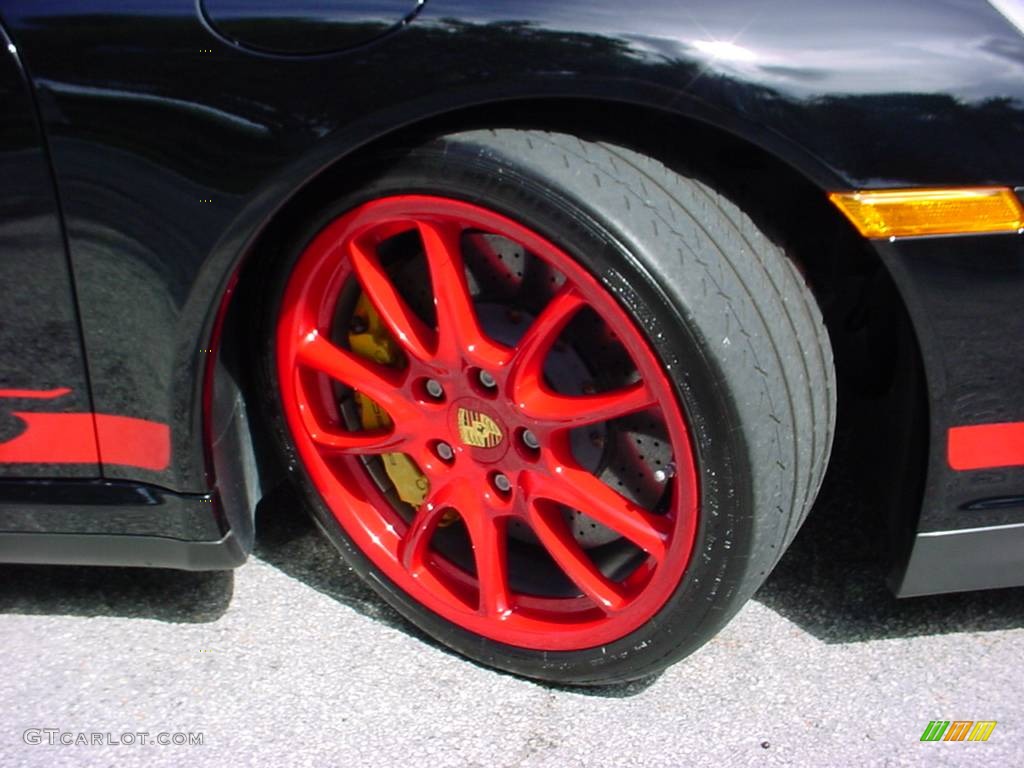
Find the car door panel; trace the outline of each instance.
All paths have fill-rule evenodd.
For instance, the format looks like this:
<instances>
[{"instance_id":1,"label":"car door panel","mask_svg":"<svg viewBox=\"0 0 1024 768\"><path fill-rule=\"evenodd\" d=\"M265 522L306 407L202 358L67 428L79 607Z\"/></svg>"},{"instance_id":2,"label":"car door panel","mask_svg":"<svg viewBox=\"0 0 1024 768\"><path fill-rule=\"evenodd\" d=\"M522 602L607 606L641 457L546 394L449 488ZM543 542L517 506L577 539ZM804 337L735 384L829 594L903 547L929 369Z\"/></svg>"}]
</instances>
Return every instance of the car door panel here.
<instances>
[{"instance_id":1,"label":"car door panel","mask_svg":"<svg viewBox=\"0 0 1024 768\"><path fill-rule=\"evenodd\" d=\"M0 26L0 183L0 410L0 477L87 477L99 475L98 452L72 284L53 183L32 97L15 45Z\"/></svg>"}]
</instances>

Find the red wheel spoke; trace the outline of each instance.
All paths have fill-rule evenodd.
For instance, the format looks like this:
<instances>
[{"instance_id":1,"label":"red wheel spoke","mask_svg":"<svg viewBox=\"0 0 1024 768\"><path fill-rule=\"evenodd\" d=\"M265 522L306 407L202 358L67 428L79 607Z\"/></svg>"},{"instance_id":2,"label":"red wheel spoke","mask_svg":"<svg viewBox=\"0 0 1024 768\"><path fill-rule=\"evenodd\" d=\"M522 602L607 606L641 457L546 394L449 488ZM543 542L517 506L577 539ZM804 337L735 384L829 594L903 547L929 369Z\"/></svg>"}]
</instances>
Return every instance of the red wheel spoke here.
<instances>
[{"instance_id":1,"label":"red wheel spoke","mask_svg":"<svg viewBox=\"0 0 1024 768\"><path fill-rule=\"evenodd\" d=\"M627 599L620 588L601 573L577 542L558 509L543 509L534 502L530 507L530 521L533 531L558 565L577 586L601 608L607 612L619 611L626 605Z\"/></svg>"},{"instance_id":2,"label":"red wheel spoke","mask_svg":"<svg viewBox=\"0 0 1024 768\"><path fill-rule=\"evenodd\" d=\"M472 543L479 587L479 609L481 613L500 616L510 610L511 604L508 583L506 527L506 519L502 517L495 518L480 510L475 510L463 516L469 532Z\"/></svg>"},{"instance_id":3,"label":"red wheel spoke","mask_svg":"<svg viewBox=\"0 0 1024 768\"><path fill-rule=\"evenodd\" d=\"M497 369L505 365L510 357L510 351L488 338L479 325L472 297L469 290L461 251L460 230L456 226L420 221L418 225L426 254L435 300L438 330L438 355L449 362L464 357L481 368Z\"/></svg>"},{"instance_id":4,"label":"red wheel spoke","mask_svg":"<svg viewBox=\"0 0 1024 768\"><path fill-rule=\"evenodd\" d=\"M580 511L595 521L615 531L638 546L659 561L664 559L670 525L666 519L652 514L613 489L597 477L586 470L558 463L553 468L553 476L535 474L531 489L534 497L551 500Z\"/></svg>"},{"instance_id":5,"label":"red wheel spoke","mask_svg":"<svg viewBox=\"0 0 1024 768\"><path fill-rule=\"evenodd\" d=\"M406 435L393 428L355 431L340 430L332 425L322 423L303 388L301 377L296 376L296 396L299 413L306 430L313 442L329 453L349 453L356 454L379 453L395 450L407 440Z\"/></svg>"},{"instance_id":6,"label":"red wheel spoke","mask_svg":"<svg viewBox=\"0 0 1024 768\"><path fill-rule=\"evenodd\" d=\"M298 349L299 361L348 385L367 395L388 411L395 422L413 407L407 402L398 389L404 375L401 371L371 362L335 345L318 333L314 332L304 338Z\"/></svg>"},{"instance_id":7,"label":"red wheel spoke","mask_svg":"<svg viewBox=\"0 0 1024 768\"><path fill-rule=\"evenodd\" d=\"M535 320L516 348L512 378L513 398L523 414L531 418L567 427L583 426L616 418L656 405L656 397L642 381L616 391L593 395L573 396L556 393L545 383L543 374L545 361L552 345L577 312L586 305L585 299L572 286L564 286Z\"/></svg>"},{"instance_id":8,"label":"red wheel spoke","mask_svg":"<svg viewBox=\"0 0 1024 768\"><path fill-rule=\"evenodd\" d=\"M310 433L311 439L328 453L375 454L398 451L405 441L404 437L391 430L374 430L350 432L320 430Z\"/></svg>"},{"instance_id":9,"label":"red wheel spoke","mask_svg":"<svg viewBox=\"0 0 1024 768\"><path fill-rule=\"evenodd\" d=\"M570 320L585 304L584 298L570 286L562 288L535 319L518 344L515 351L513 379L513 394L518 402L525 395L543 386L543 372L545 359L552 346Z\"/></svg>"},{"instance_id":10,"label":"red wheel spoke","mask_svg":"<svg viewBox=\"0 0 1024 768\"><path fill-rule=\"evenodd\" d=\"M453 502L458 494L456 485L449 483L435 489L418 509L399 547L399 558L406 570L414 573L425 567L429 543L445 510L453 506Z\"/></svg>"},{"instance_id":11,"label":"red wheel spoke","mask_svg":"<svg viewBox=\"0 0 1024 768\"><path fill-rule=\"evenodd\" d=\"M656 399L644 382L638 382L621 389L601 394L576 396L554 393L542 384L521 394L517 401L522 413L528 417L563 427L578 427L607 421L649 408L657 404Z\"/></svg>"},{"instance_id":12,"label":"red wheel spoke","mask_svg":"<svg viewBox=\"0 0 1024 768\"><path fill-rule=\"evenodd\" d=\"M381 265L378 258L356 240L350 246L352 264L363 290L398 342L409 354L420 360L430 360L433 356L433 349L436 343L432 332L408 306Z\"/></svg>"}]
</instances>

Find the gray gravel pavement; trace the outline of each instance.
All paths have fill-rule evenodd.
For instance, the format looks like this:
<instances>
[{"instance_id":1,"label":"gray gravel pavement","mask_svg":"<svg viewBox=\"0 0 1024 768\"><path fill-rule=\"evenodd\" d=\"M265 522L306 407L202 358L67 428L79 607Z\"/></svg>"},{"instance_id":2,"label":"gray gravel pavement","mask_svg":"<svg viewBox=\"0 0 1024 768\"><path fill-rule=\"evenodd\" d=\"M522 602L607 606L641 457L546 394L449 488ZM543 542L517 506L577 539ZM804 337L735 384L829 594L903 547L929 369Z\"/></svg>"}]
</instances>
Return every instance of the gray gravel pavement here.
<instances>
[{"instance_id":1,"label":"gray gravel pavement","mask_svg":"<svg viewBox=\"0 0 1024 768\"><path fill-rule=\"evenodd\" d=\"M424 639L362 585L302 516L283 509L261 509L258 555L234 574L17 566L0 567L0 766L30 765L225 766L582 766L787 765L1024 765L1024 588L897 601L884 589L884 573L872 543L876 524L868 510L851 507L841 483L828 491L785 558L752 602L707 646L660 677L627 686L585 691L549 687L477 667ZM202 732L203 746L30 746L22 741L27 728L58 728L65 732ZM929 719L997 719L998 725L987 743L920 743L919 738Z\"/></svg>"}]
</instances>

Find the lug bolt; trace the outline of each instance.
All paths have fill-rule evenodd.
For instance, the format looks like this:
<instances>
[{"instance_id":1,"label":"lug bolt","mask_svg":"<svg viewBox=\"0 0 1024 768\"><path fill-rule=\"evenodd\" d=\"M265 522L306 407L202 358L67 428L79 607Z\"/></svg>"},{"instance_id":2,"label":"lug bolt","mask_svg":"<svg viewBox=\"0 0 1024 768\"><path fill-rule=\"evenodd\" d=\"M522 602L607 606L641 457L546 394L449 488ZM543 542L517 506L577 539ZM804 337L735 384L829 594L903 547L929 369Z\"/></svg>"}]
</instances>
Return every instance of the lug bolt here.
<instances>
[{"instance_id":1,"label":"lug bolt","mask_svg":"<svg viewBox=\"0 0 1024 768\"><path fill-rule=\"evenodd\" d=\"M445 461L451 461L454 455L454 452L451 446L445 442L439 442L436 447L436 452L441 459Z\"/></svg>"},{"instance_id":2,"label":"lug bolt","mask_svg":"<svg viewBox=\"0 0 1024 768\"><path fill-rule=\"evenodd\" d=\"M663 483L675 476L676 472L675 464L670 463L662 468L657 469L654 473L653 476L656 482Z\"/></svg>"},{"instance_id":3,"label":"lug bolt","mask_svg":"<svg viewBox=\"0 0 1024 768\"><path fill-rule=\"evenodd\" d=\"M436 380L432 379L428 379L425 384L425 388L428 394L435 399L439 399L445 394L442 385Z\"/></svg>"},{"instance_id":4,"label":"lug bolt","mask_svg":"<svg viewBox=\"0 0 1024 768\"><path fill-rule=\"evenodd\" d=\"M540 446L539 440L533 432L529 430L524 430L522 434L522 440L525 445L532 450L537 450Z\"/></svg>"},{"instance_id":5,"label":"lug bolt","mask_svg":"<svg viewBox=\"0 0 1024 768\"><path fill-rule=\"evenodd\" d=\"M496 381L490 373L482 369L479 373L479 379L481 384L486 388L490 389L496 387Z\"/></svg>"},{"instance_id":6,"label":"lug bolt","mask_svg":"<svg viewBox=\"0 0 1024 768\"><path fill-rule=\"evenodd\" d=\"M506 475L499 473L494 476L493 481L494 485L500 492L507 493L511 488L511 483Z\"/></svg>"}]
</instances>

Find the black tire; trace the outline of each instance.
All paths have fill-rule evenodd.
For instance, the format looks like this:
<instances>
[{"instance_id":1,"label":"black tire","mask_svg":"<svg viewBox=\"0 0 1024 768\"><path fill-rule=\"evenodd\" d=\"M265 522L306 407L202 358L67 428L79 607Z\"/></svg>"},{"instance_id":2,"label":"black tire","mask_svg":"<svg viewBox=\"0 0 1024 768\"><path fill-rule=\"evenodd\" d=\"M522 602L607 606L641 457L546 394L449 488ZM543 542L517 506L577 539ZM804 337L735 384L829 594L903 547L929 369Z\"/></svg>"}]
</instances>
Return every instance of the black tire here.
<instances>
[{"instance_id":1,"label":"black tire","mask_svg":"<svg viewBox=\"0 0 1024 768\"><path fill-rule=\"evenodd\" d=\"M625 148L553 133L500 129L453 134L390 156L362 176L358 187L336 202L296 239L273 282L275 317L286 277L307 242L332 218L368 200L397 193L427 193L465 200L500 212L534 229L577 258L628 308L667 368L692 431L701 485L700 521L693 558L674 594L648 624L613 643L581 651L543 652L510 646L475 635L423 608L390 582L353 544L322 501L298 460L277 404L271 416L296 484L306 493L318 523L356 571L405 617L441 642L479 662L529 677L570 684L612 684L649 676L699 648L727 622L763 582L793 538L816 497L829 457L835 421L835 384L831 349L818 307L800 273L779 247L768 240L745 213L705 184ZM277 392L272 343L264 360L268 386Z\"/></svg>"}]
</instances>

